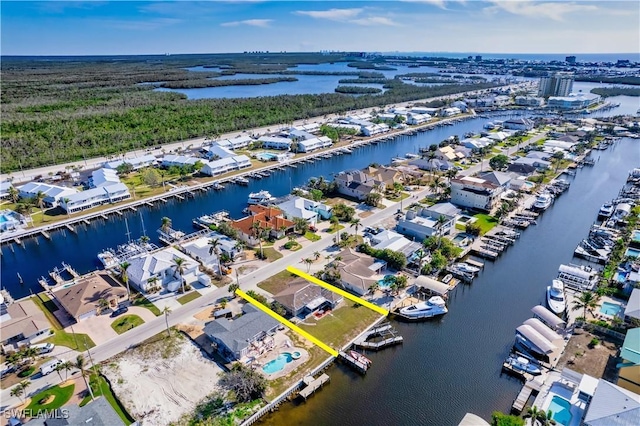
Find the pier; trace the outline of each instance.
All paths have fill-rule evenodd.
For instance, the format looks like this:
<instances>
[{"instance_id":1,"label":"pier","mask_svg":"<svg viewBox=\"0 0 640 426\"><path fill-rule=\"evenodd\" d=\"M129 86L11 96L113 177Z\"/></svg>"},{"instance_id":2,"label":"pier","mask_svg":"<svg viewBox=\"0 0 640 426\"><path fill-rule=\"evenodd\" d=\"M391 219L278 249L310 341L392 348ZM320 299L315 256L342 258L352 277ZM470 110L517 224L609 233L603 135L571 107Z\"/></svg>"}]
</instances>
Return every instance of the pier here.
<instances>
[{"instance_id":1,"label":"pier","mask_svg":"<svg viewBox=\"0 0 640 426\"><path fill-rule=\"evenodd\" d=\"M370 366L370 363L363 362L355 358L348 353L340 351L338 359L342 361L346 364L362 374L365 374Z\"/></svg>"},{"instance_id":2,"label":"pier","mask_svg":"<svg viewBox=\"0 0 640 426\"><path fill-rule=\"evenodd\" d=\"M541 390L542 383L539 378L527 381L519 393L514 401L512 406L512 410L518 413L522 412L527 402L533 393L537 393Z\"/></svg>"},{"instance_id":3,"label":"pier","mask_svg":"<svg viewBox=\"0 0 640 426\"><path fill-rule=\"evenodd\" d=\"M403 343L403 337L397 334L397 332L390 323L386 323L375 327L367 331L366 334L362 335L354 342L354 346L364 349L374 350L375 351L391 346Z\"/></svg>"},{"instance_id":4,"label":"pier","mask_svg":"<svg viewBox=\"0 0 640 426\"><path fill-rule=\"evenodd\" d=\"M303 378L303 382L305 386L302 390L299 391L299 395L305 400L318 389L324 385L324 383L328 382L331 378L325 373L324 373L316 379L312 376L307 376Z\"/></svg>"}]
</instances>

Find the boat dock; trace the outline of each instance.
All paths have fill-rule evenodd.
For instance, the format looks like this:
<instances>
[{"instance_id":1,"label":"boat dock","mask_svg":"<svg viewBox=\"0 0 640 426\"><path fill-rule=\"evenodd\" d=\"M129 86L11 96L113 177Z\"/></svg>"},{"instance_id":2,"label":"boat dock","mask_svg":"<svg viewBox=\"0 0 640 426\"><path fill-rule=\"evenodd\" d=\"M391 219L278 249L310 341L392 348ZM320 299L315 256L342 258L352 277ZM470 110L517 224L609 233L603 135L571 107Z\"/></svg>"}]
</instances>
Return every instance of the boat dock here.
<instances>
[{"instance_id":1,"label":"boat dock","mask_svg":"<svg viewBox=\"0 0 640 426\"><path fill-rule=\"evenodd\" d=\"M477 267L481 269L484 268L484 263L470 259L466 259L465 262L473 266Z\"/></svg>"},{"instance_id":2,"label":"boat dock","mask_svg":"<svg viewBox=\"0 0 640 426\"><path fill-rule=\"evenodd\" d=\"M519 393L514 401L512 406L512 410L519 413L523 410L527 402L531 396L535 392L536 394L541 390L542 382L537 378L527 381Z\"/></svg>"},{"instance_id":3,"label":"boat dock","mask_svg":"<svg viewBox=\"0 0 640 426\"><path fill-rule=\"evenodd\" d=\"M349 354L345 352L341 351L339 354L338 359L344 362L351 367L360 373L365 374L369 368L370 364L358 360L353 357Z\"/></svg>"},{"instance_id":4,"label":"boat dock","mask_svg":"<svg viewBox=\"0 0 640 426\"><path fill-rule=\"evenodd\" d=\"M387 347L403 343L403 337L397 334L397 332L391 324L387 323L375 327L369 330L363 335L360 336L353 344L357 347L376 351Z\"/></svg>"},{"instance_id":5,"label":"boat dock","mask_svg":"<svg viewBox=\"0 0 640 426\"><path fill-rule=\"evenodd\" d=\"M303 382L306 386L301 390L297 393L305 400L318 389L324 385L324 384L330 380L330 377L325 373L324 373L317 378L315 378L312 376L307 376L303 378Z\"/></svg>"}]
</instances>

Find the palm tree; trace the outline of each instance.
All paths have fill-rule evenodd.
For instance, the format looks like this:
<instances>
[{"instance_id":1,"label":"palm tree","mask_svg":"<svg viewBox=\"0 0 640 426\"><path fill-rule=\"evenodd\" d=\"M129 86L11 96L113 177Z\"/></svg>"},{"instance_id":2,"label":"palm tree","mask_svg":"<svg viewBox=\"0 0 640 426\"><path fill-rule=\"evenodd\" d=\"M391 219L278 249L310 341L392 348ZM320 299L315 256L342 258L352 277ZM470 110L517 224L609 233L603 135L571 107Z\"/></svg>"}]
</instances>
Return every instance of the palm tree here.
<instances>
[{"instance_id":1,"label":"palm tree","mask_svg":"<svg viewBox=\"0 0 640 426\"><path fill-rule=\"evenodd\" d=\"M310 270L310 267L314 260L310 258L303 258L302 261L304 263L307 265L307 274Z\"/></svg>"},{"instance_id":2,"label":"palm tree","mask_svg":"<svg viewBox=\"0 0 640 426\"><path fill-rule=\"evenodd\" d=\"M376 293L375 292L379 290L380 286L378 282L376 281L369 287L369 291L372 295Z\"/></svg>"},{"instance_id":3,"label":"palm tree","mask_svg":"<svg viewBox=\"0 0 640 426\"><path fill-rule=\"evenodd\" d=\"M69 371L73 369L74 368L74 364L70 361L67 361L59 365L62 366L65 372L65 380L69 379L68 378Z\"/></svg>"},{"instance_id":4,"label":"palm tree","mask_svg":"<svg viewBox=\"0 0 640 426\"><path fill-rule=\"evenodd\" d=\"M436 221L436 225L438 230L437 232L438 234L438 249L440 246L441 239L444 235L443 231L443 227L446 222L447 222L447 218L443 215L439 215Z\"/></svg>"},{"instance_id":5,"label":"palm tree","mask_svg":"<svg viewBox=\"0 0 640 426\"><path fill-rule=\"evenodd\" d=\"M35 199L36 205L40 208L44 221L44 210L43 212L44 205L44 201L45 195L42 191L38 191L38 192L35 197Z\"/></svg>"},{"instance_id":6,"label":"palm tree","mask_svg":"<svg viewBox=\"0 0 640 426\"><path fill-rule=\"evenodd\" d=\"M8 194L13 203L17 203L19 199L19 191L15 188L16 187L10 186L8 190Z\"/></svg>"},{"instance_id":7,"label":"palm tree","mask_svg":"<svg viewBox=\"0 0 640 426\"><path fill-rule=\"evenodd\" d=\"M264 257L263 253L262 242L262 236L264 232L264 228L261 226L259 222L253 222L251 226L251 229L255 237L258 239L259 243L260 253L260 257L262 258Z\"/></svg>"},{"instance_id":8,"label":"palm tree","mask_svg":"<svg viewBox=\"0 0 640 426\"><path fill-rule=\"evenodd\" d=\"M170 218L168 217L163 217L161 220L161 231L167 233L170 228L172 224L172 222Z\"/></svg>"},{"instance_id":9,"label":"palm tree","mask_svg":"<svg viewBox=\"0 0 640 426\"><path fill-rule=\"evenodd\" d=\"M156 284L158 280L158 278L157 276L153 276L147 279L147 283L152 287L150 288L154 288L156 287L155 283Z\"/></svg>"},{"instance_id":10,"label":"palm tree","mask_svg":"<svg viewBox=\"0 0 640 426\"><path fill-rule=\"evenodd\" d=\"M317 260L321 257L321 256L320 252L316 251L313 254L313 255L316 261Z\"/></svg>"},{"instance_id":11,"label":"palm tree","mask_svg":"<svg viewBox=\"0 0 640 426\"><path fill-rule=\"evenodd\" d=\"M217 259L218 267L218 276L221 276L221 272L220 251L219 246L220 248L221 243L218 237L213 239L210 239L208 243L210 247L209 248L209 253L210 255L215 253Z\"/></svg>"},{"instance_id":12,"label":"palm tree","mask_svg":"<svg viewBox=\"0 0 640 426\"><path fill-rule=\"evenodd\" d=\"M182 293L184 294L185 292L184 281L183 277L182 277L185 271L185 259L180 257L175 257L173 260L174 277L178 278L179 277L181 283L182 289ZM178 277L175 277L177 273Z\"/></svg>"},{"instance_id":13,"label":"palm tree","mask_svg":"<svg viewBox=\"0 0 640 426\"><path fill-rule=\"evenodd\" d=\"M127 289L128 298L130 299L130 295L129 278L127 270L131 265L131 264L126 261L119 265L121 270L120 277L121 281L126 285Z\"/></svg>"},{"instance_id":14,"label":"palm tree","mask_svg":"<svg viewBox=\"0 0 640 426\"><path fill-rule=\"evenodd\" d=\"M246 246L246 245L243 241L239 240L235 243L234 247L234 251L235 250L239 252L242 252ZM236 257L234 256L233 256L234 258Z\"/></svg>"},{"instance_id":15,"label":"palm tree","mask_svg":"<svg viewBox=\"0 0 640 426\"><path fill-rule=\"evenodd\" d=\"M573 301L573 305L572 310L576 310L583 309L583 318L586 320L587 311L592 312L598 305L600 297L597 293L590 291L586 291L581 293L579 297Z\"/></svg>"},{"instance_id":16,"label":"palm tree","mask_svg":"<svg viewBox=\"0 0 640 426\"><path fill-rule=\"evenodd\" d=\"M62 199L64 200L63 201L66 207L66 209L65 209L68 216L70 215L68 204L70 200L70 199L66 197Z\"/></svg>"},{"instance_id":17,"label":"palm tree","mask_svg":"<svg viewBox=\"0 0 640 426\"><path fill-rule=\"evenodd\" d=\"M354 227L354 235L357 237L359 226L360 228L361 221L359 218L355 218L350 221L350 227Z\"/></svg>"},{"instance_id":18,"label":"palm tree","mask_svg":"<svg viewBox=\"0 0 640 426\"><path fill-rule=\"evenodd\" d=\"M109 302L108 300L104 298L100 298L98 301L98 307L101 314L105 309L109 307Z\"/></svg>"},{"instance_id":19,"label":"palm tree","mask_svg":"<svg viewBox=\"0 0 640 426\"><path fill-rule=\"evenodd\" d=\"M142 235L144 236L140 237L140 242L144 245L145 245L150 242L150 237L146 236L148 235Z\"/></svg>"},{"instance_id":20,"label":"palm tree","mask_svg":"<svg viewBox=\"0 0 640 426\"><path fill-rule=\"evenodd\" d=\"M95 398L93 392L93 391L87 382L86 377L88 373L87 372L85 368L86 366L85 360L83 355L79 354L76 359L75 367L79 369L80 371L86 387L89 391L92 400L96 399Z\"/></svg>"},{"instance_id":21,"label":"palm tree","mask_svg":"<svg viewBox=\"0 0 640 426\"><path fill-rule=\"evenodd\" d=\"M64 364L65 363L61 363L57 365L56 366L54 370L58 373L61 382L63 381L61 372L65 369Z\"/></svg>"},{"instance_id":22,"label":"palm tree","mask_svg":"<svg viewBox=\"0 0 640 426\"><path fill-rule=\"evenodd\" d=\"M28 380L24 380L20 382L11 390L10 395L13 396L18 396L22 401L23 402L25 401L24 397L26 394L26 390L31 384L32 383Z\"/></svg>"},{"instance_id":23,"label":"palm tree","mask_svg":"<svg viewBox=\"0 0 640 426\"><path fill-rule=\"evenodd\" d=\"M228 286L228 290L230 294L231 293L233 298L237 297L235 293L240 287L239 283L235 282L237 283L232 283Z\"/></svg>"},{"instance_id":24,"label":"palm tree","mask_svg":"<svg viewBox=\"0 0 640 426\"><path fill-rule=\"evenodd\" d=\"M170 308L167 306L166 305L162 311L163 315L164 313L165 319L167 332L169 337L171 336L170 330L168 322L168 315L172 312Z\"/></svg>"}]
</instances>

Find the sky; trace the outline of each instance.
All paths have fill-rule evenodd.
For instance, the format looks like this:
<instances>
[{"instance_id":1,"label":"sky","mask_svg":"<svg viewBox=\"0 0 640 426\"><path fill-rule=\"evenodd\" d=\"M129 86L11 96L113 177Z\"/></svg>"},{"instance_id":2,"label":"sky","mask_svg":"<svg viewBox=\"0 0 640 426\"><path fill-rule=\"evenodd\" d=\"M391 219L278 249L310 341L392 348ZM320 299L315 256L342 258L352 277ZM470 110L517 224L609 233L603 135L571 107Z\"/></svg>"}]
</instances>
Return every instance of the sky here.
<instances>
[{"instance_id":1,"label":"sky","mask_svg":"<svg viewBox=\"0 0 640 426\"><path fill-rule=\"evenodd\" d=\"M1 18L1 55L88 55L210 53L254 51L316 51L325 50L387 52L479 52L502 53L640 53L640 1L509 0L505 1L458 0L332 1L264 1L246 0L224 1L44 1L40 2L3 0L0 4Z\"/></svg>"}]
</instances>

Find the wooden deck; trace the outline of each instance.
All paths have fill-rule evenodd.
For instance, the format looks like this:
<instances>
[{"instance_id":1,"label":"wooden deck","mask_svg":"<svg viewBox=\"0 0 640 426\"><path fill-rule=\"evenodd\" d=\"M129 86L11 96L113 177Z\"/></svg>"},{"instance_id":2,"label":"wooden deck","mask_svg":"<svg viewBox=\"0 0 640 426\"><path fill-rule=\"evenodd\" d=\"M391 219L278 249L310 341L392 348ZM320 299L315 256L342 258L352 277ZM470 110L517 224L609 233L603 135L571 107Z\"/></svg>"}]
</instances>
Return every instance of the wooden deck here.
<instances>
[{"instance_id":1,"label":"wooden deck","mask_svg":"<svg viewBox=\"0 0 640 426\"><path fill-rule=\"evenodd\" d=\"M512 410L518 412L522 412L526 404L532 393L541 391L542 382L537 379L528 380L525 384L516 398L512 406Z\"/></svg>"},{"instance_id":2,"label":"wooden deck","mask_svg":"<svg viewBox=\"0 0 640 426\"><path fill-rule=\"evenodd\" d=\"M305 387L299 391L299 395L305 400L325 383L329 381L330 377L325 373L317 378L313 378L313 376L306 376L303 380Z\"/></svg>"}]
</instances>

